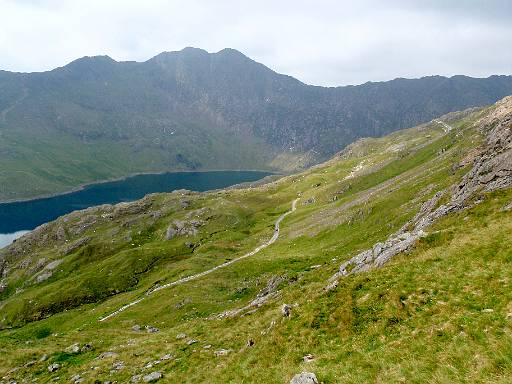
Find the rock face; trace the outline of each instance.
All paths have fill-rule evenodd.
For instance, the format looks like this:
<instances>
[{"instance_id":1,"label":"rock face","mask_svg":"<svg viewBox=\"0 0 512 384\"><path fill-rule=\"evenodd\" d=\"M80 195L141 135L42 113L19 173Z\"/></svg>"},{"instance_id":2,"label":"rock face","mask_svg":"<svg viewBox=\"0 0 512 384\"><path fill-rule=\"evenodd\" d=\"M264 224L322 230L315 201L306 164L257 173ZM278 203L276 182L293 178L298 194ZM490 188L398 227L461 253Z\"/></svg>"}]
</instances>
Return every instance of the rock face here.
<instances>
[{"instance_id":1,"label":"rock face","mask_svg":"<svg viewBox=\"0 0 512 384\"><path fill-rule=\"evenodd\" d=\"M319 384L315 374L310 372L302 372L302 373L295 375L290 382L290 384Z\"/></svg>"},{"instance_id":2,"label":"rock face","mask_svg":"<svg viewBox=\"0 0 512 384\"><path fill-rule=\"evenodd\" d=\"M198 232L198 228L205 224L199 220L181 221L183 220L174 220L169 226L166 233L166 239L170 240L176 237L183 236L195 236Z\"/></svg>"},{"instance_id":3,"label":"rock face","mask_svg":"<svg viewBox=\"0 0 512 384\"><path fill-rule=\"evenodd\" d=\"M338 278L354 273L361 272L382 266L394 256L408 250L413 247L417 240L426 235L425 229L440 218L448 214L465 208L472 203L472 199L481 193L512 187L512 95L497 103L496 110L477 123L481 132L486 136L485 148L474 159L473 167L462 179L460 183L449 188L452 192L450 202L438 206L441 199L448 191L439 191L430 199L423 204L418 214L401 228L397 233L393 234L383 243L376 243L373 248L362 252L341 265L338 272L331 278L327 290L336 287Z\"/></svg>"}]
</instances>

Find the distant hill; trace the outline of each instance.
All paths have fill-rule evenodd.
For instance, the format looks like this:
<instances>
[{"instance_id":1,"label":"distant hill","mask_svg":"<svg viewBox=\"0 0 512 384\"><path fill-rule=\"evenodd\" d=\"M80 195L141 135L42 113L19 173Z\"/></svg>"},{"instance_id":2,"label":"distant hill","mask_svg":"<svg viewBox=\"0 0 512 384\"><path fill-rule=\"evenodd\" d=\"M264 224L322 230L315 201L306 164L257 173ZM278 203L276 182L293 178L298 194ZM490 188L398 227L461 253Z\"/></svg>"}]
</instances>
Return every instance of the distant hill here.
<instances>
[{"instance_id":1,"label":"distant hill","mask_svg":"<svg viewBox=\"0 0 512 384\"><path fill-rule=\"evenodd\" d=\"M434 76L414 80L398 79L386 82L330 88L307 85L289 76L279 74L232 49L211 53L194 47L177 52L164 52L145 62L118 62L106 56L84 57L61 68L41 73L22 73L0 72L0 200L27 198L68 190L84 183L137 173L174 170L251 169L295 170L324 160L358 138L368 136L382 136L392 131L416 125L448 112L492 103L512 92L512 76L494 76L484 79L456 76L449 78Z\"/></svg>"}]
</instances>

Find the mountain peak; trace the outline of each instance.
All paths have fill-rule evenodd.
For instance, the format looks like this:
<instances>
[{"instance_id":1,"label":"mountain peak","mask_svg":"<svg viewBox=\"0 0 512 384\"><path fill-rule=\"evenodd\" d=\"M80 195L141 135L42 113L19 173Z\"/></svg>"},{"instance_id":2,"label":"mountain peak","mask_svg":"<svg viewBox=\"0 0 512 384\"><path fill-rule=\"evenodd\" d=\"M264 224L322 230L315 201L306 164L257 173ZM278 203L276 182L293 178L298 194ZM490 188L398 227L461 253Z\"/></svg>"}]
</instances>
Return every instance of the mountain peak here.
<instances>
[{"instance_id":1,"label":"mountain peak","mask_svg":"<svg viewBox=\"0 0 512 384\"><path fill-rule=\"evenodd\" d=\"M111 63L109 64L117 63L117 61L107 55L97 55L93 56L84 56L73 61L69 64L82 63Z\"/></svg>"},{"instance_id":2,"label":"mountain peak","mask_svg":"<svg viewBox=\"0 0 512 384\"><path fill-rule=\"evenodd\" d=\"M246 58L248 57L241 52L235 49L231 48L225 48L215 53L219 55L224 55L237 56Z\"/></svg>"}]
</instances>

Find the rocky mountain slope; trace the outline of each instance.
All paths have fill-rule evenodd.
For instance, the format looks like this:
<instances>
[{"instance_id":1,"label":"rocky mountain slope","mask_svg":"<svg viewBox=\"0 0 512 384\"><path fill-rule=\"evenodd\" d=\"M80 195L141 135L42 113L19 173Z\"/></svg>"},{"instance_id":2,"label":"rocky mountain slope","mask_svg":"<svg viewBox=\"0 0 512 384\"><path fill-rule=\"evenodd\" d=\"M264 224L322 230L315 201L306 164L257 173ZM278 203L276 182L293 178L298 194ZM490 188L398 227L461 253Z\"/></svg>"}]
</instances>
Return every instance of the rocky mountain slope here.
<instances>
[{"instance_id":1,"label":"rocky mountain slope","mask_svg":"<svg viewBox=\"0 0 512 384\"><path fill-rule=\"evenodd\" d=\"M152 195L133 203L100 206L73 213L38 228L0 252L1 287L0 300L0 376L4 382L130 382L289 383L444 382L507 383L512 373L512 296L510 286L512 251L512 102L511 96L488 108L448 114L430 122L380 138L362 138L327 161L308 170L260 186L203 193L184 191Z\"/></svg>"},{"instance_id":2,"label":"rocky mountain slope","mask_svg":"<svg viewBox=\"0 0 512 384\"><path fill-rule=\"evenodd\" d=\"M451 78L436 76L414 80L398 79L388 82L329 88L306 85L291 77L278 74L230 48L211 54L199 49L188 48L178 52L165 52L143 63L115 61L108 57L86 57L49 72L28 74L0 72L0 201L66 191L83 183L124 176L139 172L202 169L270 169L284 171L297 170L326 159L359 137L383 135L398 129L410 127L451 111L490 104L512 92L512 76L496 76L481 80L457 75Z\"/></svg>"}]
</instances>

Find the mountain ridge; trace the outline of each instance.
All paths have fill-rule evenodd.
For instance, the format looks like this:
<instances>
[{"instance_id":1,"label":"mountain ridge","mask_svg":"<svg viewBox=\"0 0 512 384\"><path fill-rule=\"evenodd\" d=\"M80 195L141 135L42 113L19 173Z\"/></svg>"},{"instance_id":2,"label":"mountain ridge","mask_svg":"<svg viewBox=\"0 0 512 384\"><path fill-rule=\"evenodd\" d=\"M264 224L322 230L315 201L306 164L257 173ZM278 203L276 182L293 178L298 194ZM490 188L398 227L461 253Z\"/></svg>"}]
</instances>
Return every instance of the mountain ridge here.
<instances>
[{"instance_id":1,"label":"mountain ridge","mask_svg":"<svg viewBox=\"0 0 512 384\"><path fill-rule=\"evenodd\" d=\"M433 78L448 79L446 80L461 78L467 79L482 80L496 78L507 78L512 76L507 74L493 74L488 76L478 77L461 74L447 75L438 75L434 74L417 77L403 77L399 76L391 79L383 80L367 81L363 83L338 85L318 85L305 82L293 76L274 70L258 61L252 59L242 52L234 48L224 48L215 52L210 52L205 49L189 46L180 50L170 51L163 51L145 60L140 61L134 60L117 60L107 54L101 55L86 55L73 60L63 65L51 69L39 71L17 71L0 69L0 73L17 74L37 74L50 72L64 68L75 62L98 59L108 61L119 64L143 64L151 61L159 57L163 57L169 55L178 55L185 52L200 52L206 55L217 55L225 53L233 53L237 56L245 58L253 62L261 65L269 69L276 74L294 79L304 85L308 86L331 89L334 88L357 87L372 84L379 84L391 82L399 80L419 80Z\"/></svg>"}]
</instances>

